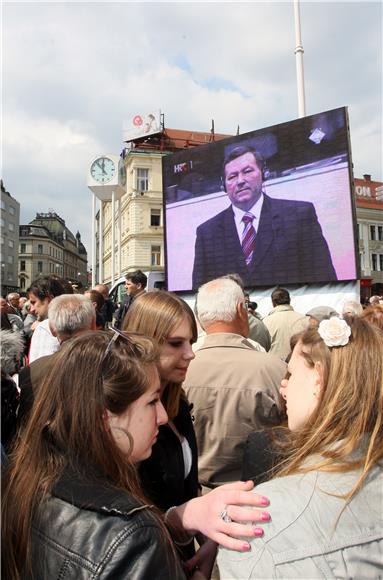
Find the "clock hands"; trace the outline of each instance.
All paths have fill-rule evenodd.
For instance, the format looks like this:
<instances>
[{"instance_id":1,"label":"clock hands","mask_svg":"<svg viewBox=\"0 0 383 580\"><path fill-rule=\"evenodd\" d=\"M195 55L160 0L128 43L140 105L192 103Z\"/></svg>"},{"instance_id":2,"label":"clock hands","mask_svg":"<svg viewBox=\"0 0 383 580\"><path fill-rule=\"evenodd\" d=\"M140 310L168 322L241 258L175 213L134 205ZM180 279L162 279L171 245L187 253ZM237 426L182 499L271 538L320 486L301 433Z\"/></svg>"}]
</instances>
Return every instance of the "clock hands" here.
<instances>
[{"instance_id":1,"label":"clock hands","mask_svg":"<svg viewBox=\"0 0 383 580\"><path fill-rule=\"evenodd\" d=\"M100 157L94 161L91 167L91 174L93 178L101 184L104 184L110 181L113 177L116 169L115 162L111 159L107 157Z\"/></svg>"},{"instance_id":2,"label":"clock hands","mask_svg":"<svg viewBox=\"0 0 383 580\"><path fill-rule=\"evenodd\" d=\"M105 159L101 159L96 161L96 165L100 168L103 174L104 174L108 173L105 170Z\"/></svg>"}]
</instances>

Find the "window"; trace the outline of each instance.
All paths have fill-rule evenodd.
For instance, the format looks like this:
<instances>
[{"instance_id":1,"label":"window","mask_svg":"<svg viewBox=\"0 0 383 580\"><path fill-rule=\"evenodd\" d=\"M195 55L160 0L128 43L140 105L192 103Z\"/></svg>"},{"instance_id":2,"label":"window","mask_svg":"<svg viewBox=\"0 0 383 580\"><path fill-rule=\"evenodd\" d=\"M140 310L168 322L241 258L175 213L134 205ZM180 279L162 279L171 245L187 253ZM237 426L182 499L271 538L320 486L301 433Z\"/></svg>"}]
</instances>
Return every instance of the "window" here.
<instances>
[{"instance_id":1,"label":"window","mask_svg":"<svg viewBox=\"0 0 383 580\"><path fill-rule=\"evenodd\" d=\"M372 262L372 269L373 271L377 271L377 254L371 254Z\"/></svg>"},{"instance_id":2,"label":"window","mask_svg":"<svg viewBox=\"0 0 383 580\"><path fill-rule=\"evenodd\" d=\"M26 253L26 245L25 243L21 243L20 246L20 253Z\"/></svg>"},{"instance_id":3,"label":"window","mask_svg":"<svg viewBox=\"0 0 383 580\"><path fill-rule=\"evenodd\" d=\"M12 231L13 232L15 228L14 229L14 224L12 223L8 223L8 227L9 231Z\"/></svg>"},{"instance_id":4,"label":"window","mask_svg":"<svg viewBox=\"0 0 383 580\"><path fill-rule=\"evenodd\" d=\"M38 261L37 264L37 271L38 273L42 273L43 271L43 263L42 261Z\"/></svg>"},{"instance_id":5,"label":"window","mask_svg":"<svg viewBox=\"0 0 383 580\"><path fill-rule=\"evenodd\" d=\"M26 286L25 279L26 278L21 278L20 281L20 287L21 289L25 289L25 284Z\"/></svg>"},{"instance_id":6,"label":"window","mask_svg":"<svg viewBox=\"0 0 383 580\"><path fill-rule=\"evenodd\" d=\"M150 225L156 227L160 226L161 216L161 210L159 209L151 209L150 221Z\"/></svg>"},{"instance_id":7,"label":"window","mask_svg":"<svg viewBox=\"0 0 383 580\"><path fill-rule=\"evenodd\" d=\"M26 262L25 260L21 260L20 263L20 271L25 271L26 267Z\"/></svg>"},{"instance_id":8,"label":"window","mask_svg":"<svg viewBox=\"0 0 383 580\"><path fill-rule=\"evenodd\" d=\"M1 209L5 210L6 208L4 200L1 200Z\"/></svg>"},{"instance_id":9,"label":"window","mask_svg":"<svg viewBox=\"0 0 383 580\"><path fill-rule=\"evenodd\" d=\"M383 254L379 254L379 267L380 271L383 271Z\"/></svg>"},{"instance_id":10,"label":"window","mask_svg":"<svg viewBox=\"0 0 383 580\"><path fill-rule=\"evenodd\" d=\"M154 266L160 266L161 262L161 246L157 245L151 247L151 265Z\"/></svg>"},{"instance_id":11,"label":"window","mask_svg":"<svg viewBox=\"0 0 383 580\"><path fill-rule=\"evenodd\" d=\"M149 170L144 168L137 168L136 171L136 190L140 192L144 191L148 191L149 187Z\"/></svg>"},{"instance_id":12,"label":"window","mask_svg":"<svg viewBox=\"0 0 383 580\"><path fill-rule=\"evenodd\" d=\"M9 206L8 210L10 214L11 215L15 215L15 208L13 206Z\"/></svg>"},{"instance_id":13,"label":"window","mask_svg":"<svg viewBox=\"0 0 383 580\"><path fill-rule=\"evenodd\" d=\"M12 240L8 240L8 247L10 248L14 248L14 241Z\"/></svg>"},{"instance_id":14,"label":"window","mask_svg":"<svg viewBox=\"0 0 383 580\"><path fill-rule=\"evenodd\" d=\"M383 241L383 226L378 226L378 239L379 241Z\"/></svg>"},{"instance_id":15,"label":"window","mask_svg":"<svg viewBox=\"0 0 383 580\"><path fill-rule=\"evenodd\" d=\"M12 255L8 255L7 258L8 265L9 264L13 264L14 262L14 257Z\"/></svg>"},{"instance_id":16,"label":"window","mask_svg":"<svg viewBox=\"0 0 383 580\"><path fill-rule=\"evenodd\" d=\"M43 246L42 244L38 244L38 254L43 254Z\"/></svg>"},{"instance_id":17,"label":"window","mask_svg":"<svg viewBox=\"0 0 383 580\"><path fill-rule=\"evenodd\" d=\"M0 241L1 239L1 244L2 246L5 242L3 237L1 235Z\"/></svg>"},{"instance_id":18,"label":"window","mask_svg":"<svg viewBox=\"0 0 383 580\"><path fill-rule=\"evenodd\" d=\"M375 240L376 238L375 231L375 227L376 226L372 225L370 227L370 238L371 240Z\"/></svg>"},{"instance_id":19,"label":"window","mask_svg":"<svg viewBox=\"0 0 383 580\"><path fill-rule=\"evenodd\" d=\"M0 218L0 223L1 227L4 227L5 226L5 222L3 218Z\"/></svg>"}]
</instances>

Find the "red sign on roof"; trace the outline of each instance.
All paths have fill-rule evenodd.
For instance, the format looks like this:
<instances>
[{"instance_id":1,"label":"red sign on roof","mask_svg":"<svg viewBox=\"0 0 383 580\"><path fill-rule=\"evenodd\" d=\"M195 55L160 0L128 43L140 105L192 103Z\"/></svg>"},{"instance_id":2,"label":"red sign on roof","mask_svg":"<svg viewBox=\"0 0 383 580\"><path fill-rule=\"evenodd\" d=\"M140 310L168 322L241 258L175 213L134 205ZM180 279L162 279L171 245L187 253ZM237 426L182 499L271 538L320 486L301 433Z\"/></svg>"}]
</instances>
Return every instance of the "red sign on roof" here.
<instances>
[{"instance_id":1,"label":"red sign on roof","mask_svg":"<svg viewBox=\"0 0 383 580\"><path fill-rule=\"evenodd\" d=\"M354 182L356 205L360 207L363 207L375 209L383 209L383 183L366 179L355 178Z\"/></svg>"}]
</instances>

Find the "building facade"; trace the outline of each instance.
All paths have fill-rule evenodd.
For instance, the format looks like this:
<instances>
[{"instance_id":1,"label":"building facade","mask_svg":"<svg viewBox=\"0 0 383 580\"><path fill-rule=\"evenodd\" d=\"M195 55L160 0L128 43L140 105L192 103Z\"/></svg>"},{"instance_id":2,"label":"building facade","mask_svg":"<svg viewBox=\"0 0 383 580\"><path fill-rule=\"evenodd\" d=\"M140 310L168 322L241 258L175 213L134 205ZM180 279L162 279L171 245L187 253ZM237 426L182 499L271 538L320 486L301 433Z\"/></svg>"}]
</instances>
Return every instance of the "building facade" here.
<instances>
[{"instance_id":1,"label":"building facade","mask_svg":"<svg viewBox=\"0 0 383 580\"><path fill-rule=\"evenodd\" d=\"M25 293L32 281L41 276L52 275L63 277L63 248L59 242L54 239L48 229L44 226L32 225L20 225L20 232L19 257L19 285L21 293Z\"/></svg>"},{"instance_id":2,"label":"building facade","mask_svg":"<svg viewBox=\"0 0 383 580\"><path fill-rule=\"evenodd\" d=\"M164 129L157 135L137 140L124 150L124 160L127 172L127 192L116 205L114 219L116 236L114 256L115 264L114 270L118 277L136 269L163 272L165 267L164 246L164 227L162 181L162 156L181 149L193 147L229 137L229 135L186 131L171 129ZM112 280L112 202L101 202L103 247L102 256L102 282L109 284ZM97 213L95 231L97 264L96 280L100 280L98 271L100 228L100 212ZM121 203L121 252L118 246L119 235L118 203Z\"/></svg>"},{"instance_id":3,"label":"building facade","mask_svg":"<svg viewBox=\"0 0 383 580\"><path fill-rule=\"evenodd\" d=\"M18 276L18 260L19 238L20 205L18 201L12 197L10 193L5 188L1 179L1 222L0 226L1 248L1 294L4 298L10 292L18 291L19 287Z\"/></svg>"},{"instance_id":4,"label":"building facade","mask_svg":"<svg viewBox=\"0 0 383 580\"><path fill-rule=\"evenodd\" d=\"M383 183L372 180L370 175L365 174L363 179L357 178L354 179L354 184L358 233L359 251L361 271L361 299L364 301L374 294L383 295Z\"/></svg>"},{"instance_id":5,"label":"building facade","mask_svg":"<svg viewBox=\"0 0 383 580\"><path fill-rule=\"evenodd\" d=\"M120 199L121 207L121 252L118 251L118 215L117 210L114 215L116 236L114 257L115 261L115 270L117 274L140 269L144 271L164 271L164 261L162 191L162 169L161 160L164 153L158 152L138 150L130 150L125 157L125 163L127 171L127 193ZM112 263L112 202L103 202L101 207L103 228L103 281L111 283Z\"/></svg>"},{"instance_id":6,"label":"building facade","mask_svg":"<svg viewBox=\"0 0 383 580\"><path fill-rule=\"evenodd\" d=\"M67 227L64 220L54 212L48 213L37 213L36 218L27 225L20 225L19 256L19 283L21 292L25 292L33 280L39 276L56 275L64 278L81 288L88 285L87 268L87 252L81 241L81 236L78 231L75 237Z\"/></svg>"}]
</instances>

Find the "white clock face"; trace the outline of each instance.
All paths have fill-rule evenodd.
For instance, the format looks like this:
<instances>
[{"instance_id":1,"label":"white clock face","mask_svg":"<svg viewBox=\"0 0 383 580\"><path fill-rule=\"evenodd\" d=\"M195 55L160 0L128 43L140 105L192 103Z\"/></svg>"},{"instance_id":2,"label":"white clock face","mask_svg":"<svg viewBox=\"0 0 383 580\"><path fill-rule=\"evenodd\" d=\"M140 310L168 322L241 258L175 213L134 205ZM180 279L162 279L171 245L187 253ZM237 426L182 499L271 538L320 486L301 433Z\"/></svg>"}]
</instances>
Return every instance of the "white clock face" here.
<instances>
[{"instance_id":1,"label":"white clock face","mask_svg":"<svg viewBox=\"0 0 383 580\"><path fill-rule=\"evenodd\" d=\"M115 164L113 160L107 157L100 157L93 162L90 169L90 173L94 180L102 184L109 182L113 178L115 174Z\"/></svg>"}]
</instances>

